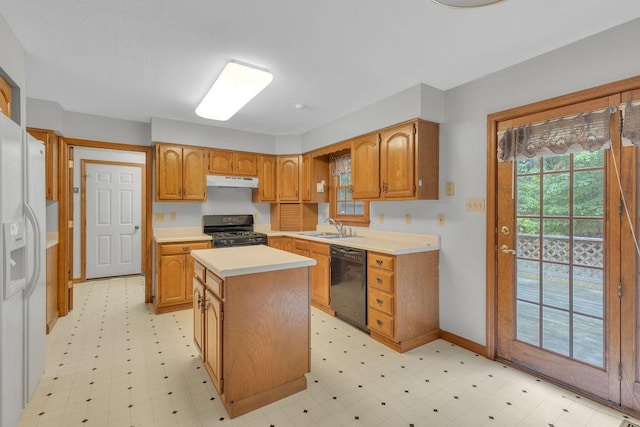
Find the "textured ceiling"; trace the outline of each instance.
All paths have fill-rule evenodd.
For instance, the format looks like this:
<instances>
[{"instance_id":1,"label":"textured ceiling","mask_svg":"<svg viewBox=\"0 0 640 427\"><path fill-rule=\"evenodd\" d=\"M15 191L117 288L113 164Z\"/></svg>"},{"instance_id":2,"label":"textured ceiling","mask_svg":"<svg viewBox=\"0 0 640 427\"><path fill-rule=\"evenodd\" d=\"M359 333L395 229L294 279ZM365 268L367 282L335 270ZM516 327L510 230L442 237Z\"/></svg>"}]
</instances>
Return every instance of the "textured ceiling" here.
<instances>
[{"instance_id":1,"label":"textured ceiling","mask_svg":"<svg viewBox=\"0 0 640 427\"><path fill-rule=\"evenodd\" d=\"M301 134L421 82L443 90L449 89L625 22L640 17L640 0L507 0L487 7L461 10L439 6L429 0L325 0L317 3L301 0L180 0L0 0L0 12L27 52L27 97L58 102L65 110L144 122L157 117L278 135ZM212 122L197 117L193 111L227 61L234 59L268 69L275 75L272 84L228 122ZM296 110L295 104L305 104L306 109Z\"/></svg>"}]
</instances>

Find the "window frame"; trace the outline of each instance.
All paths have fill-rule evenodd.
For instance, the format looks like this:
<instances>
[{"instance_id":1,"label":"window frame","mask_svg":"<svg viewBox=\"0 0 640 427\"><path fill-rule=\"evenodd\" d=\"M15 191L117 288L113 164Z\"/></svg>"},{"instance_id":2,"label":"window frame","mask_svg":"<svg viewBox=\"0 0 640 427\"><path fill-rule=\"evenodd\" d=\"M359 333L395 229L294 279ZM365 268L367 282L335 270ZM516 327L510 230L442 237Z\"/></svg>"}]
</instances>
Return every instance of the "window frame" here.
<instances>
[{"instance_id":1,"label":"window frame","mask_svg":"<svg viewBox=\"0 0 640 427\"><path fill-rule=\"evenodd\" d=\"M333 176L330 170L330 178L331 182L329 194L329 216L334 219L339 220L345 225L352 226L368 227L370 223L370 201L366 200L355 200L363 203L363 215L347 215L338 213L337 207L338 203L337 196L338 198L339 176ZM338 157L346 155L350 155L350 150L343 151L330 154L329 159L330 168L334 157Z\"/></svg>"}]
</instances>

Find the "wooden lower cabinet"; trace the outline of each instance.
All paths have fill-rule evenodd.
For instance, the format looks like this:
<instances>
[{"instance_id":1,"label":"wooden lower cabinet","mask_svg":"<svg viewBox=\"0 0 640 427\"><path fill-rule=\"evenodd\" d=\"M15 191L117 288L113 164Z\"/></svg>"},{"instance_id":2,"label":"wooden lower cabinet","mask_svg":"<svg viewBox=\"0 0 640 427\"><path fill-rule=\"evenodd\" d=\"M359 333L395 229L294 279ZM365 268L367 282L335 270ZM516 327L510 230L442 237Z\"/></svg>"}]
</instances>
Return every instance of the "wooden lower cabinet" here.
<instances>
[{"instance_id":1,"label":"wooden lower cabinet","mask_svg":"<svg viewBox=\"0 0 640 427\"><path fill-rule=\"evenodd\" d=\"M58 270L58 245L55 245L46 249L46 333L49 334L53 328L59 316L58 305L58 278L57 274Z\"/></svg>"},{"instance_id":2,"label":"wooden lower cabinet","mask_svg":"<svg viewBox=\"0 0 640 427\"><path fill-rule=\"evenodd\" d=\"M223 395L224 391L222 377L222 364L223 356L222 352L223 338L222 339L223 324L222 309L223 305L220 299L209 290L206 290L204 304L205 308L204 313L204 339L205 351L204 364L219 395Z\"/></svg>"},{"instance_id":3,"label":"wooden lower cabinet","mask_svg":"<svg viewBox=\"0 0 640 427\"><path fill-rule=\"evenodd\" d=\"M439 303L438 290L439 274L438 269L439 251L422 252L395 256L369 251L368 256L368 325L371 337L400 352L407 351L439 338Z\"/></svg>"},{"instance_id":4,"label":"wooden lower cabinet","mask_svg":"<svg viewBox=\"0 0 640 427\"><path fill-rule=\"evenodd\" d=\"M221 278L195 260L194 291L194 340L200 349L204 365L230 417L234 418L305 389L306 385L305 373L310 372L310 316L308 283L309 277L308 267L273 271ZM203 292L205 297L198 303L198 296ZM203 340L198 343L199 333Z\"/></svg>"},{"instance_id":5,"label":"wooden lower cabinet","mask_svg":"<svg viewBox=\"0 0 640 427\"><path fill-rule=\"evenodd\" d=\"M331 278L330 267L330 245L316 242L309 242L309 257L316 259L316 265L311 268L311 305L319 309L332 316L335 316L335 311L330 308L330 282Z\"/></svg>"},{"instance_id":6,"label":"wooden lower cabinet","mask_svg":"<svg viewBox=\"0 0 640 427\"><path fill-rule=\"evenodd\" d=\"M203 282L198 277L197 273L193 280L193 323L194 343L199 353L204 354L203 344L205 327L204 323L205 309L204 300L205 302L205 290Z\"/></svg>"},{"instance_id":7,"label":"wooden lower cabinet","mask_svg":"<svg viewBox=\"0 0 640 427\"><path fill-rule=\"evenodd\" d=\"M160 313L191 308L193 292L192 286L194 273L193 258L189 255L192 250L210 248L210 242L186 242L156 243L155 249L156 261L156 274L154 304L156 313Z\"/></svg>"}]
</instances>

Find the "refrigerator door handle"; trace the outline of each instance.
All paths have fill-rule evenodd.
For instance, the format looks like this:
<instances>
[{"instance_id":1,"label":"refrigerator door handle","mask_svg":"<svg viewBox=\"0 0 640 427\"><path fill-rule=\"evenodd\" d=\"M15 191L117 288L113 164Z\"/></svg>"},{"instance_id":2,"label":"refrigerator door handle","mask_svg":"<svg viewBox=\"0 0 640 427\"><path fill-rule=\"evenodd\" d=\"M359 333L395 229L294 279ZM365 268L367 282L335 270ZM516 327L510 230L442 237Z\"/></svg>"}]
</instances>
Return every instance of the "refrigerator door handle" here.
<instances>
[{"instance_id":1,"label":"refrigerator door handle","mask_svg":"<svg viewBox=\"0 0 640 427\"><path fill-rule=\"evenodd\" d=\"M40 273L41 266L40 265L41 260L37 253L41 240L41 236L39 224L35 213L32 208L28 203L24 203L25 216L31 224L34 232L34 251L32 276L31 274L24 289L25 294L25 298L29 298L35 289L37 280Z\"/></svg>"}]
</instances>

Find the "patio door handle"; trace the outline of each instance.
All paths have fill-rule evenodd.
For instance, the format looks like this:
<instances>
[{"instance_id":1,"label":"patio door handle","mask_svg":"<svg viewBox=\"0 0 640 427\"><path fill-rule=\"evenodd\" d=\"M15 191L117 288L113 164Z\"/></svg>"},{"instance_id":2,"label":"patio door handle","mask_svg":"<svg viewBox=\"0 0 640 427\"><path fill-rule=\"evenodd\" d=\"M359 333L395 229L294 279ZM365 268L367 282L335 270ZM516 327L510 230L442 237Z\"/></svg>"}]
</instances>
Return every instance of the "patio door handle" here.
<instances>
[{"instance_id":1,"label":"patio door handle","mask_svg":"<svg viewBox=\"0 0 640 427\"><path fill-rule=\"evenodd\" d=\"M504 253L509 254L516 255L516 251L510 248L508 245L504 244L500 247L500 250Z\"/></svg>"}]
</instances>

